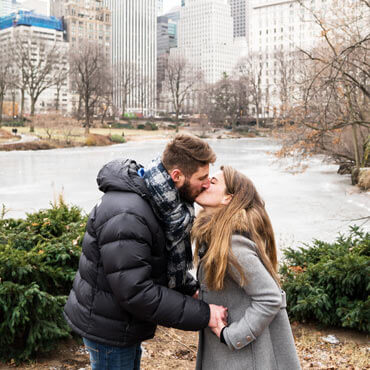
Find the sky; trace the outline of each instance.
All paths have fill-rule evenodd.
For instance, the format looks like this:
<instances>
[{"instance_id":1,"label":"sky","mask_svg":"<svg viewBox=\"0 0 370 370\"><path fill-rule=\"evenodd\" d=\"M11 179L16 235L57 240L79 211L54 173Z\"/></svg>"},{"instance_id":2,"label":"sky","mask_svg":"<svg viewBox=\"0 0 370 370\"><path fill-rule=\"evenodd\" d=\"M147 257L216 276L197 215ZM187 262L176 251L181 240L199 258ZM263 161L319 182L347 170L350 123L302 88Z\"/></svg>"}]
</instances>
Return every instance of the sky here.
<instances>
[{"instance_id":1,"label":"sky","mask_svg":"<svg viewBox=\"0 0 370 370\"><path fill-rule=\"evenodd\" d=\"M163 3L164 13L168 12L171 9L176 6L179 6L181 4L181 0L164 0Z\"/></svg>"}]
</instances>

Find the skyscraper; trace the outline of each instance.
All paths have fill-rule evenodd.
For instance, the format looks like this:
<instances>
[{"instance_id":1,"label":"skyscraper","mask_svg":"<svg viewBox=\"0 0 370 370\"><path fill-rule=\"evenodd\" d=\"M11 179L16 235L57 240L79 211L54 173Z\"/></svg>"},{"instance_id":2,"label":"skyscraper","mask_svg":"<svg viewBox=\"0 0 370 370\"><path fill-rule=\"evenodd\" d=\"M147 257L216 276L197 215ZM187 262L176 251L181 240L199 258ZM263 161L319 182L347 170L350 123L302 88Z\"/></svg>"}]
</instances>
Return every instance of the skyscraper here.
<instances>
[{"instance_id":1,"label":"skyscraper","mask_svg":"<svg viewBox=\"0 0 370 370\"><path fill-rule=\"evenodd\" d=\"M157 16L161 16L163 12L163 0L156 0L157 4L156 6L157 10Z\"/></svg>"},{"instance_id":2,"label":"skyscraper","mask_svg":"<svg viewBox=\"0 0 370 370\"><path fill-rule=\"evenodd\" d=\"M49 16L51 15L50 10L50 1L48 0L25 0L25 1L18 5L20 9L31 11L35 12L33 13Z\"/></svg>"},{"instance_id":3,"label":"skyscraper","mask_svg":"<svg viewBox=\"0 0 370 370\"><path fill-rule=\"evenodd\" d=\"M226 0L186 0L186 2L180 11L180 19L178 22L178 49L171 49L171 54L184 56L195 68L202 70L206 83L214 83L221 79L224 72L230 74L236 63L238 58L238 50L234 47L233 34L233 20L231 16L230 7Z\"/></svg>"},{"instance_id":4,"label":"skyscraper","mask_svg":"<svg viewBox=\"0 0 370 370\"><path fill-rule=\"evenodd\" d=\"M231 8L231 15L233 18L233 30L234 38L239 37L244 37L248 38L249 4L249 0L228 0Z\"/></svg>"},{"instance_id":5,"label":"skyscraper","mask_svg":"<svg viewBox=\"0 0 370 370\"><path fill-rule=\"evenodd\" d=\"M149 115L153 114L155 109L156 81L156 45L157 41L156 36L156 0L104 0L112 13L112 66L123 64L127 66L132 66L136 71L134 76L135 82L133 88L127 96L127 101L123 95L125 93L119 88L117 78L113 78L116 85L114 89L114 102L116 106L121 112L125 108L129 112L143 113L145 115ZM124 108L123 106L123 99L126 103Z\"/></svg>"},{"instance_id":6,"label":"skyscraper","mask_svg":"<svg viewBox=\"0 0 370 370\"><path fill-rule=\"evenodd\" d=\"M157 96L159 96L161 92L162 87L162 83L165 77L165 71L167 64L168 57L170 53L170 49L177 47L177 23L165 16L157 17Z\"/></svg>"},{"instance_id":7,"label":"skyscraper","mask_svg":"<svg viewBox=\"0 0 370 370\"><path fill-rule=\"evenodd\" d=\"M0 0L0 16L5 16L9 14L13 11L12 0Z\"/></svg>"}]
</instances>

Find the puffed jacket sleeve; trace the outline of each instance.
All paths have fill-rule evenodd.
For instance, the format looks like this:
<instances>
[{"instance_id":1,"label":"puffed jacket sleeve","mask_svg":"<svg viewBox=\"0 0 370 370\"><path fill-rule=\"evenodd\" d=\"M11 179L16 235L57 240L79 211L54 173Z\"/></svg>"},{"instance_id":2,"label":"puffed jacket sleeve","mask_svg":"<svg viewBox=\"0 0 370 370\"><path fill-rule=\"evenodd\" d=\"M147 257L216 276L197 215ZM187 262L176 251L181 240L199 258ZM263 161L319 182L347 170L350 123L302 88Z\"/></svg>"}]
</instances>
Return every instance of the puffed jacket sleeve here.
<instances>
[{"instance_id":1,"label":"puffed jacket sleeve","mask_svg":"<svg viewBox=\"0 0 370 370\"><path fill-rule=\"evenodd\" d=\"M99 236L101 247L100 251L104 272L115 297L122 308L141 320L148 321L165 326L186 330L198 331L208 326L210 315L209 305L201 301L182 294L176 291L154 283L151 277L153 257L151 253L151 233L143 218L131 213L125 213L116 216L115 222L107 222L100 231ZM125 224L125 231L123 235L120 229Z\"/></svg>"},{"instance_id":2,"label":"puffed jacket sleeve","mask_svg":"<svg viewBox=\"0 0 370 370\"><path fill-rule=\"evenodd\" d=\"M200 286L198 281L192 276L190 272L187 272L186 276L186 280L185 284L178 288L176 290L181 293L186 295L193 296L199 288Z\"/></svg>"},{"instance_id":3,"label":"puffed jacket sleeve","mask_svg":"<svg viewBox=\"0 0 370 370\"><path fill-rule=\"evenodd\" d=\"M280 309L282 301L281 290L264 266L258 255L253 242L243 236L237 235L232 235L232 251L243 269L247 279L247 283L243 288L245 292L251 299L251 304L246 308L244 316L238 321L231 323L223 332L226 343L230 349L235 350L241 349L256 339L271 322ZM237 279L238 274L234 271L231 276Z\"/></svg>"}]
</instances>

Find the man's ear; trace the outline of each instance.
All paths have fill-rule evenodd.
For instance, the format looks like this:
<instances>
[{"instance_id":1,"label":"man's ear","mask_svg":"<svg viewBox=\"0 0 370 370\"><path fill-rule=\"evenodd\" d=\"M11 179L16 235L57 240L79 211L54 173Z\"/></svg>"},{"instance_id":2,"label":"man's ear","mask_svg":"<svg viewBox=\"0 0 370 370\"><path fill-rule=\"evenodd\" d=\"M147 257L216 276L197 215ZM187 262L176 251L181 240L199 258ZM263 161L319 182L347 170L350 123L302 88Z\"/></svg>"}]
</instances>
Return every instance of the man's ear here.
<instances>
[{"instance_id":1,"label":"man's ear","mask_svg":"<svg viewBox=\"0 0 370 370\"><path fill-rule=\"evenodd\" d=\"M224 196L221 202L222 205L228 205L232 199L233 195L232 197L232 194L228 194Z\"/></svg>"},{"instance_id":2,"label":"man's ear","mask_svg":"<svg viewBox=\"0 0 370 370\"><path fill-rule=\"evenodd\" d=\"M168 173L175 184L176 188L180 188L185 182L185 177L181 170L175 168Z\"/></svg>"}]
</instances>

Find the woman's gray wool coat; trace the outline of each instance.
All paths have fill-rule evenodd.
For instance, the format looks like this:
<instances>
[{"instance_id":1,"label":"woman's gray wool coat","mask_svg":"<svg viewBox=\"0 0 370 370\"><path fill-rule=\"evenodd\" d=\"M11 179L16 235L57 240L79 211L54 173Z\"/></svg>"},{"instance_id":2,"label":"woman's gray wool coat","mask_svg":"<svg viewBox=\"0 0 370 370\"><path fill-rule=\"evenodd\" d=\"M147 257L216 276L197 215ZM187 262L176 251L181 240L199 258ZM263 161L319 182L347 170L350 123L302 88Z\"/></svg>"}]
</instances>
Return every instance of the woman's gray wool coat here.
<instances>
[{"instance_id":1,"label":"woman's gray wool coat","mask_svg":"<svg viewBox=\"0 0 370 370\"><path fill-rule=\"evenodd\" d=\"M244 370L248 369L265 370L295 370L300 368L286 308L285 292L281 290L266 269L258 256L254 243L244 236L238 235L232 235L232 251L245 272L247 280L247 285L241 287L232 276L238 276L235 274L226 274L223 291L208 291L204 281L204 274L201 264L198 273L198 278L201 284L199 298L208 303L222 305L228 308L228 326L223 333L227 345L221 343L219 339L209 328L203 329L200 333L196 369L209 370Z\"/></svg>"}]
</instances>

